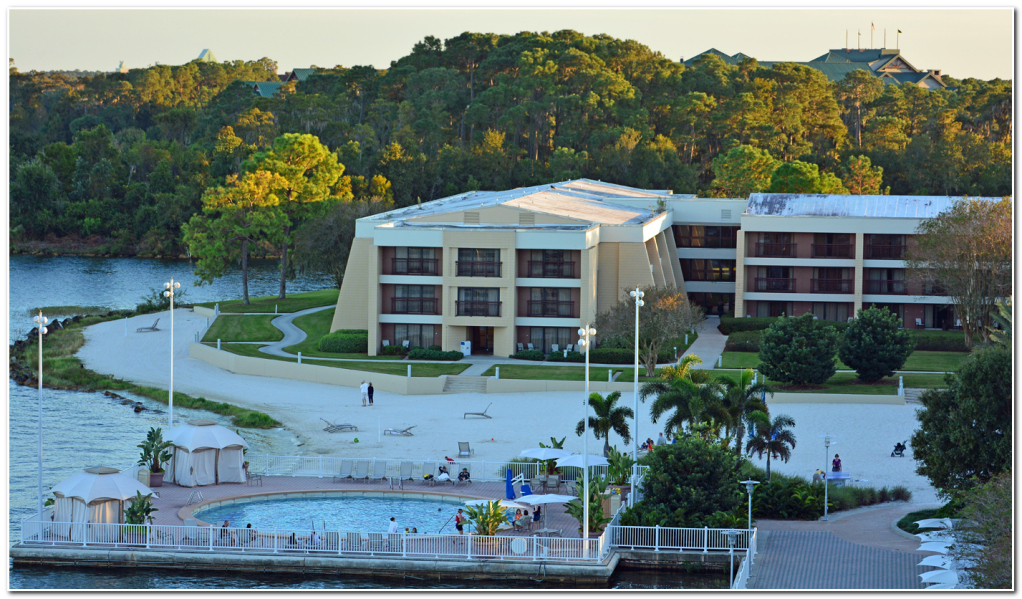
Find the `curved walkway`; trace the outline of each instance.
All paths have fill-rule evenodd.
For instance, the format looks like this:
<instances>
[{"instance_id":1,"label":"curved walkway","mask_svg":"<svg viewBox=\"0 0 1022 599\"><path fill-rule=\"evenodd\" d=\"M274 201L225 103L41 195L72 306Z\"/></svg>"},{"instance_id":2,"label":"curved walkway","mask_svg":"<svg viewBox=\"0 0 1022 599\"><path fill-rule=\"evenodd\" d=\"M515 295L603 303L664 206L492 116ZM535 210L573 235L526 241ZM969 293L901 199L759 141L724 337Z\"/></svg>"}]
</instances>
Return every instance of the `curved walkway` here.
<instances>
[{"instance_id":1,"label":"curved walkway","mask_svg":"<svg viewBox=\"0 0 1022 599\"><path fill-rule=\"evenodd\" d=\"M702 364L694 365L695 369L714 369L726 346L727 336L722 334L718 328L720 321L719 316L707 316L698 328L698 337L681 357L695 353L702 360Z\"/></svg>"},{"instance_id":2,"label":"curved walkway","mask_svg":"<svg viewBox=\"0 0 1022 599\"><path fill-rule=\"evenodd\" d=\"M261 352L273 355L292 358L297 356L283 351L283 348L291 346L302 342L307 338L307 334L302 330L293 324L293 320L298 317L329 309L335 307L334 305L328 305L308 309L279 316L271 321L271 325L281 330L284 334L283 339L260 348Z\"/></svg>"}]
</instances>

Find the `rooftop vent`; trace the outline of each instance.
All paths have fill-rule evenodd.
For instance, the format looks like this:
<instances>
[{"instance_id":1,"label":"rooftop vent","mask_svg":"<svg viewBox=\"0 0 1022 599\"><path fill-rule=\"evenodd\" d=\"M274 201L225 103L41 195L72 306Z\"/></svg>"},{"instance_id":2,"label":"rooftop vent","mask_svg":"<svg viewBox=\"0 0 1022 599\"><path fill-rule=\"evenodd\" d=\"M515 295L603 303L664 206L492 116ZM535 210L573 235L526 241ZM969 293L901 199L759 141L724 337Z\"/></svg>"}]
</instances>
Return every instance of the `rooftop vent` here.
<instances>
[{"instance_id":1,"label":"rooftop vent","mask_svg":"<svg viewBox=\"0 0 1022 599\"><path fill-rule=\"evenodd\" d=\"M523 226L535 226L535 214L533 213L523 212L519 214L519 224Z\"/></svg>"},{"instance_id":2,"label":"rooftop vent","mask_svg":"<svg viewBox=\"0 0 1022 599\"><path fill-rule=\"evenodd\" d=\"M724 221L730 221L732 217L732 211L729 209L722 209L721 212L721 220Z\"/></svg>"},{"instance_id":3,"label":"rooftop vent","mask_svg":"<svg viewBox=\"0 0 1022 599\"><path fill-rule=\"evenodd\" d=\"M470 212L466 211L464 214L464 224L480 224L480 219L479 212Z\"/></svg>"}]
</instances>

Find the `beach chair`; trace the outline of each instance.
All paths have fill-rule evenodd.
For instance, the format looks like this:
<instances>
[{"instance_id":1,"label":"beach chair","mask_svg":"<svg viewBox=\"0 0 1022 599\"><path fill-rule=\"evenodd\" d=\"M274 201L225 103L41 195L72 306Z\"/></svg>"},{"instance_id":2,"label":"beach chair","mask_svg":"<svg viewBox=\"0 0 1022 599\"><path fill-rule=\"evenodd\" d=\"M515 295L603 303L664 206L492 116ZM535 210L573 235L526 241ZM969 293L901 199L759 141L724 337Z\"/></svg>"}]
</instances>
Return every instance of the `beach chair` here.
<instances>
[{"instance_id":1,"label":"beach chair","mask_svg":"<svg viewBox=\"0 0 1022 599\"><path fill-rule=\"evenodd\" d=\"M528 343L527 346L530 351L534 350L534 346L532 343Z\"/></svg>"},{"instance_id":2,"label":"beach chair","mask_svg":"<svg viewBox=\"0 0 1022 599\"><path fill-rule=\"evenodd\" d=\"M403 481L406 480L412 480L412 476L413 464L411 461L405 461L401 463L400 468L399 480Z\"/></svg>"},{"instance_id":3,"label":"beach chair","mask_svg":"<svg viewBox=\"0 0 1022 599\"><path fill-rule=\"evenodd\" d=\"M348 532L346 534L345 549L349 551L362 551L363 547L363 543L361 533L357 532Z\"/></svg>"},{"instance_id":4,"label":"beach chair","mask_svg":"<svg viewBox=\"0 0 1022 599\"><path fill-rule=\"evenodd\" d=\"M572 344L568 344L566 345L566 349L569 353L570 352L574 351L574 345Z\"/></svg>"},{"instance_id":5,"label":"beach chair","mask_svg":"<svg viewBox=\"0 0 1022 599\"><path fill-rule=\"evenodd\" d=\"M367 482L370 482L384 479L386 475L386 469L387 463L384 461L378 461L374 462L372 475L368 477Z\"/></svg>"},{"instance_id":6,"label":"beach chair","mask_svg":"<svg viewBox=\"0 0 1022 599\"><path fill-rule=\"evenodd\" d=\"M136 332L154 332L158 331L157 325L160 319L158 317L153 324L149 327L140 327L136 329Z\"/></svg>"},{"instance_id":7,"label":"beach chair","mask_svg":"<svg viewBox=\"0 0 1022 599\"><path fill-rule=\"evenodd\" d=\"M387 535L388 546L387 549L391 552L402 553L402 535L395 533L391 533Z\"/></svg>"},{"instance_id":8,"label":"beach chair","mask_svg":"<svg viewBox=\"0 0 1022 599\"><path fill-rule=\"evenodd\" d=\"M456 486L460 483L464 483L469 484L473 482L471 478L472 464L470 463L465 463L462 467L468 471L469 475L469 479L464 481L458 480L457 476L460 474L460 470L452 476L452 480L454 480Z\"/></svg>"},{"instance_id":9,"label":"beach chair","mask_svg":"<svg viewBox=\"0 0 1022 599\"><path fill-rule=\"evenodd\" d=\"M544 491L551 487L556 491L561 483L560 476L559 474L555 474L551 475L548 475L546 482L544 486Z\"/></svg>"},{"instance_id":10,"label":"beach chair","mask_svg":"<svg viewBox=\"0 0 1022 599\"><path fill-rule=\"evenodd\" d=\"M352 478L352 468L353 464L352 460L348 459L343 459L341 462L338 474L333 477L333 482L337 482L339 480L343 480Z\"/></svg>"},{"instance_id":11,"label":"beach chair","mask_svg":"<svg viewBox=\"0 0 1022 599\"><path fill-rule=\"evenodd\" d=\"M517 349L519 352L524 351L524 347L523 343L517 343Z\"/></svg>"},{"instance_id":12,"label":"beach chair","mask_svg":"<svg viewBox=\"0 0 1022 599\"><path fill-rule=\"evenodd\" d=\"M470 447L470 442L458 442L459 450L458 457L470 457L474 455L474 451Z\"/></svg>"},{"instance_id":13,"label":"beach chair","mask_svg":"<svg viewBox=\"0 0 1022 599\"><path fill-rule=\"evenodd\" d=\"M389 340L382 340L382 347L388 347L390 344Z\"/></svg>"},{"instance_id":14,"label":"beach chair","mask_svg":"<svg viewBox=\"0 0 1022 599\"><path fill-rule=\"evenodd\" d=\"M423 483L431 486L435 486L435 478L437 474L438 467L436 462L427 462L422 462ZM426 479L425 477L426 474L431 474L434 478Z\"/></svg>"},{"instance_id":15,"label":"beach chair","mask_svg":"<svg viewBox=\"0 0 1022 599\"><path fill-rule=\"evenodd\" d=\"M376 533L370 532L368 535L368 547L369 551L384 551L386 547L386 542L384 538L384 533Z\"/></svg>"},{"instance_id":16,"label":"beach chair","mask_svg":"<svg viewBox=\"0 0 1022 599\"><path fill-rule=\"evenodd\" d=\"M327 423L327 427L322 430L329 433L342 432L358 431L358 427L349 423L338 424L334 424L322 418L320 419Z\"/></svg>"},{"instance_id":17,"label":"beach chair","mask_svg":"<svg viewBox=\"0 0 1022 599\"><path fill-rule=\"evenodd\" d=\"M408 340L404 340L401 345L406 349L409 349L410 343L410 341Z\"/></svg>"},{"instance_id":18,"label":"beach chair","mask_svg":"<svg viewBox=\"0 0 1022 599\"><path fill-rule=\"evenodd\" d=\"M559 345L557 344L552 344L551 347L551 351L554 352L558 352L559 350Z\"/></svg>"},{"instance_id":19,"label":"beach chair","mask_svg":"<svg viewBox=\"0 0 1022 599\"><path fill-rule=\"evenodd\" d=\"M492 418L486 413L491 405L492 407L492 401L482 413L472 413L470 412L464 413L464 420L468 415L472 415L479 416L490 419Z\"/></svg>"},{"instance_id":20,"label":"beach chair","mask_svg":"<svg viewBox=\"0 0 1022 599\"><path fill-rule=\"evenodd\" d=\"M364 480L368 479L369 475L369 462L365 460L360 460L357 464L355 468L355 472L352 478L355 480Z\"/></svg>"},{"instance_id":21,"label":"beach chair","mask_svg":"<svg viewBox=\"0 0 1022 599\"><path fill-rule=\"evenodd\" d=\"M413 425L413 426L403 429L389 428L384 430L384 434L388 434L402 436L413 436L413 433L410 432L412 428L414 428L418 425Z\"/></svg>"},{"instance_id":22,"label":"beach chair","mask_svg":"<svg viewBox=\"0 0 1022 599\"><path fill-rule=\"evenodd\" d=\"M917 318L916 317L915 322L916 327L920 329L924 328L924 326L921 318Z\"/></svg>"}]
</instances>

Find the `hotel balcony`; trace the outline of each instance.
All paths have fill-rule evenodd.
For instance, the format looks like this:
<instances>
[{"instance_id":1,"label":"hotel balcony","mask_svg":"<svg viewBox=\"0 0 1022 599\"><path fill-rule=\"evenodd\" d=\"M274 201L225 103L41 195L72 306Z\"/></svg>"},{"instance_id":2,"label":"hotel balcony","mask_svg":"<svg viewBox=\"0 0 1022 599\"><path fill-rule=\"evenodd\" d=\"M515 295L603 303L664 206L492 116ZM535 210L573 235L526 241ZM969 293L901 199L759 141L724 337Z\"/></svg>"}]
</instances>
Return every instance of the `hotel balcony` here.
<instances>
[{"instance_id":1,"label":"hotel balcony","mask_svg":"<svg viewBox=\"0 0 1022 599\"><path fill-rule=\"evenodd\" d=\"M577 303L572 301L536 300L531 300L527 302L527 312L524 316L536 317L559 318L578 318Z\"/></svg>"},{"instance_id":2,"label":"hotel balcony","mask_svg":"<svg viewBox=\"0 0 1022 599\"><path fill-rule=\"evenodd\" d=\"M500 317L501 309L501 302L475 301L456 301L456 316Z\"/></svg>"},{"instance_id":3,"label":"hotel balcony","mask_svg":"<svg viewBox=\"0 0 1022 599\"><path fill-rule=\"evenodd\" d=\"M754 287L753 291L758 292L794 292L795 283L795 279L791 278L757 278L754 279Z\"/></svg>"},{"instance_id":4,"label":"hotel balcony","mask_svg":"<svg viewBox=\"0 0 1022 599\"><path fill-rule=\"evenodd\" d=\"M865 293L872 294L907 294L906 283L904 280L865 280L866 288Z\"/></svg>"},{"instance_id":5,"label":"hotel balcony","mask_svg":"<svg viewBox=\"0 0 1022 599\"><path fill-rule=\"evenodd\" d=\"M575 278L575 261L540 261L528 260L528 275L518 275L532 278Z\"/></svg>"},{"instance_id":6,"label":"hotel balcony","mask_svg":"<svg viewBox=\"0 0 1022 599\"><path fill-rule=\"evenodd\" d=\"M812 246L812 258L854 258L854 245L850 244L814 244Z\"/></svg>"},{"instance_id":7,"label":"hotel balcony","mask_svg":"<svg viewBox=\"0 0 1022 599\"><path fill-rule=\"evenodd\" d=\"M813 278L812 281L811 293L835 293L844 294L853 293L854 283L854 279L819 279Z\"/></svg>"},{"instance_id":8,"label":"hotel balcony","mask_svg":"<svg viewBox=\"0 0 1022 599\"><path fill-rule=\"evenodd\" d=\"M438 314L437 307L439 301L435 298L391 298L391 314L417 314L434 315Z\"/></svg>"},{"instance_id":9,"label":"hotel balcony","mask_svg":"<svg viewBox=\"0 0 1022 599\"><path fill-rule=\"evenodd\" d=\"M793 243L768 243L756 242L756 257L796 257L797 244Z\"/></svg>"},{"instance_id":10,"label":"hotel balcony","mask_svg":"<svg viewBox=\"0 0 1022 599\"><path fill-rule=\"evenodd\" d=\"M866 255L866 259L883 259L900 260L904 259L904 254L907 246L903 245L865 245Z\"/></svg>"},{"instance_id":11,"label":"hotel balcony","mask_svg":"<svg viewBox=\"0 0 1022 599\"><path fill-rule=\"evenodd\" d=\"M392 273L398 275L417 275L436 276L438 273L438 259L422 259L416 258L412 259L398 258L392 258L391 263L392 269Z\"/></svg>"},{"instance_id":12,"label":"hotel balcony","mask_svg":"<svg viewBox=\"0 0 1022 599\"><path fill-rule=\"evenodd\" d=\"M493 277L497 278L501 277L501 268L502 262L496 261L456 261L456 268L457 276L462 277Z\"/></svg>"}]
</instances>

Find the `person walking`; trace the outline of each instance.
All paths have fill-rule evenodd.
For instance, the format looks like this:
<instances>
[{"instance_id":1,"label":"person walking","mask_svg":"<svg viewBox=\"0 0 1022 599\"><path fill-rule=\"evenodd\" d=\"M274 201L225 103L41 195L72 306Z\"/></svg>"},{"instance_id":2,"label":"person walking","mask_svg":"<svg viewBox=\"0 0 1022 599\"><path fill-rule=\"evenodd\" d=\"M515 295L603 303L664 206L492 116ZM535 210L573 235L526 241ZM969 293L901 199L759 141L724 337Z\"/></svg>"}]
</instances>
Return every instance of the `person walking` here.
<instances>
[{"instance_id":1,"label":"person walking","mask_svg":"<svg viewBox=\"0 0 1022 599\"><path fill-rule=\"evenodd\" d=\"M371 382L369 382L367 387L368 405L371 406L373 405L374 389Z\"/></svg>"},{"instance_id":2,"label":"person walking","mask_svg":"<svg viewBox=\"0 0 1022 599\"><path fill-rule=\"evenodd\" d=\"M367 385L365 380L361 381L360 389L362 402L362 406L366 407L367 403L369 386Z\"/></svg>"},{"instance_id":3,"label":"person walking","mask_svg":"<svg viewBox=\"0 0 1022 599\"><path fill-rule=\"evenodd\" d=\"M388 534L393 534L398 532L398 526L396 522L395 517L391 517L390 520L390 524L388 530Z\"/></svg>"}]
</instances>

